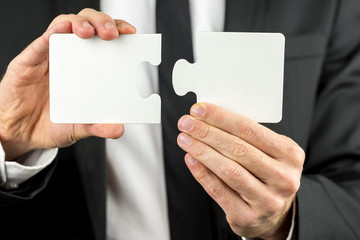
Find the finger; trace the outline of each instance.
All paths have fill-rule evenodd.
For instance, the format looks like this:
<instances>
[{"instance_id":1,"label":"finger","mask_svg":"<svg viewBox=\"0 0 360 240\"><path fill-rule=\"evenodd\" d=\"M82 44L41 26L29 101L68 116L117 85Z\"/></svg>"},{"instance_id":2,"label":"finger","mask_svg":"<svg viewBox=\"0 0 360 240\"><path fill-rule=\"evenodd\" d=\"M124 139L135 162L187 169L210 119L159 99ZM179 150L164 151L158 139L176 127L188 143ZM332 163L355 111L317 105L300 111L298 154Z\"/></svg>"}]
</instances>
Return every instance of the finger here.
<instances>
[{"instance_id":1,"label":"finger","mask_svg":"<svg viewBox=\"0 0 360 240\"><path fill-rule=\"evenodd\" d=\"M72 139L74 141L88 137L93 136L95 136L103 138L111 138L115 139L119 138L123 135L124 131L124 127L123 124L74 124L73 126Z\"/></svg>"},{"instance_id":2,"label":"finger","mask_svg":"<svg viewBox=\"0 0 360 240\"><path fill-rule=\"evenodd\" d=\"M77 15L71 14L60 14L62 15L58 15L56 18L55 17L49 25L47 29L48 30L55 26L56 25L57 25L63 22L71 22L72 18Z\"/></svg>"},{"instance_id":3,"label":"finger","mask_svg":"<svg viewBox=\"0 0 360 240\"><path fill-rule=\"evenodd\" d=\"M243 231L258 225L267 217L270 215L279 214L280 210L285 208L283 202L278 200L270 194L263 192L263 198L269 201L263 204L258 202L256 205L250 205L242 199L242 197L231 189L204 165L199 161L198 161L188 153L185 157L185 162L194 178L198 181L205 190L219 205L224 211L228 222L232 228L237 228Z\"/></svg>"},{"instance_id":4,"label":"finger","mask_svg":"<svg viewBox=\"0 0 360 240\"><path fill-rule=\"evenodd\" d=\"M192 138L185 133L181 133L178 137L178 144L182 149L190 154L199 161L229 186L229 187L243 196L248 200L252 201L258 198L265 189L265 185L261 182L243 167L237 163L229 159L205 144L204 143Z\"/></svg>"},{"instance_id":5,"label":"finger","mask_svg":"<svg viewBox=\"0 0 360 240\"><path fill-rule=\"evenodd\" d=\"M274 192L278 192L284 195L292 195L295 190L297 190L301 173L301 169L284 164L270 157L258 149L237 137L212 126L200 120L195 119L190 116L186 115L179 120L179 129L189 134L194 138L204 143L223 155L237 163L238 163L258 179L265 184ZM225 172L237 172L237 165L230 164L224 168L226 168Z\"/></svg>"},{"instance_id":6,"label":"finger","mask_svg":"<svg viewBox=\"0 0 360 240\"><path fill-rule=\"evenodd\" d=\"M80 16L86 19L90 22L90 23L95 29L97 36L104 40L112 40L118 37L119 33L115 20L109 16L93 9L86 8L79 12L78 16Z\"/></svg>"},{"instance_id":7,"label":"finger","mask_svg":"<svg viewBox=\"0 0 360 240\"><path fill-rule=\"evenodd\" d=\"M207 103L198 103L191 107L191 115L225 131L241 138L245 141L259 149L270 156L280 160L293 155L297 156L293 161L297 161L304 155L302 149L293 141L289 138L278 134L271 130L247 118L224 109L215 105Z\"/></svg>"},{"instance_id":8,"label":"finger","mask_svg":"<svg viewBox=\"0 0 360 240\"><path fill-rule=\"evenodd\" d=\"M263 182L268 183L274 178L274 174L278 169L282 168L281 163L275 160L240 138L222 130L214 127L200 120L199 120L187 115L181 118L178 124L179 130L187 133L196 139L207 144L209 146L213 148L223 155L233 160L238 163Z\"/></svg>"},{"instance_id":9,"label":"finger","mask_svg":"<svg viewBox=\"0 0 360 240\"><path fill-rule=\"evenodd\" d=\"M23 66L35 66L39 64L48 57L49 51L49 38L51 34L56 33L69 33L72 31L72 27L70 22L62 22L54 26L46 31L43 35L38 38L33 42L21 53L12 61Z\"/></svg>"},{"instance_id":10,"label":"finger","mask_svg":"<svg viewBox=\"0 0 360 240\"><path fill-rule=\"evenodd\" d=\"M95 34L95 30L93 26L89 23L86 18L77 15L71 14L66 15L62 14L64 15L60 15L53 20L49 27L50 28L54 26L63 22L71 22L72 27L72 31L71 32L84 39L92 38Z\"/></svg>"},{"instance_id":11,"label":"finger","mask_svg":"<svg viewBox=\"0 0 360 240\"><path fill-rule=\"evenodd\" d=\"M135 34L136 32L136 28L127 22L123 20L115 19L115 22L117 27L120 34Z\"/></svg>"},{"instance_id":12,"label":"finger","mask_svg":"<svg viewBox=\"0 0 360 240\"><path fill-rule=\"evenodd\" d=\"M235 192L231 189L215 175L200 162L193 157L189 154L186 154L185 158L186 164L194 177L200 184L209 195L217 202L227 215L230 214L235 214L239 212L244 212L249 210L248 204Z\"/></svg>"},{"instance_id":13,"label":"finger","mask_svg":"<svg viewBox=\"0 0 360 240\"><path fill-rule=\"evenodd\" d=\"M269 191L265 189L262 190L260 195L256 197L251 201L245 196L234 191L220 178L210 170L203 163L192 156L191 154L187 153L185 157L186 163L193 176L203 187L208 194L222 207L226 214L229 223L236 222L240 225L246 225L244 226L254 225L251 223L256 223L259 216L267 216L276 214L284 208L284 206L289 200L273 194Z\"/></svg>"}]
</instances>

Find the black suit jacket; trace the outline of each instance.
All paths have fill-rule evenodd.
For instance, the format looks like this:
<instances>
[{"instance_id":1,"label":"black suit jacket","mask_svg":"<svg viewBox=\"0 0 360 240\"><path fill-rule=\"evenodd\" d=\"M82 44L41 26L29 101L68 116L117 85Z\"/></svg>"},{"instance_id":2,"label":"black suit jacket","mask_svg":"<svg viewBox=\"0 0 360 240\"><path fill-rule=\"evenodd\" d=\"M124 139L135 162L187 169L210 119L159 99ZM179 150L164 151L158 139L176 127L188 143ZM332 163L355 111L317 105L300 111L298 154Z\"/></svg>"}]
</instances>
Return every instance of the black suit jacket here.
<instances>
[{"instance_id":1,"label":"black suit jacket","mask_svg":"<svg viewBox=\"0 0 360 240\"><path fill-rule=\"evenodd\" d=\"M360 239L360 58L360 1L354 0L227 0L225 31L262 32L282 32L286 37L286 48L283 120L278 124L268 124L270 128L293 139L305 150L307 155L300 189L297 195L296 233L293 238L302 240L321 239ZM106 226L105 205L105 193L106 175L104 145L104 140L95 137L80 141L69 148L60 150L56 161L48 168L21 185L16 191L0 191L0 239L21 239L25 238L44 239L104 239ZM45 30L52 18L61 13L76 13L84 7L100 8L97 0L40 0L26 1L14 0L1 3L0 14L0 72L5 72L7 64L28 44ZM179 216L179 222L171 225L171 229L183 229L181 236L172 236L173 239L236 239L229 229L222 213L208 197L204 197L203 206L209 209L209 217L200 216L191 206L183 206L184 216ZM192 184L191 191L200 191L206 196L201 187L196 184L184 166L177 176L179 181L187 181ZM206 232L195 231L197 224L205 225Z\"/></svg>"}]
</instances>

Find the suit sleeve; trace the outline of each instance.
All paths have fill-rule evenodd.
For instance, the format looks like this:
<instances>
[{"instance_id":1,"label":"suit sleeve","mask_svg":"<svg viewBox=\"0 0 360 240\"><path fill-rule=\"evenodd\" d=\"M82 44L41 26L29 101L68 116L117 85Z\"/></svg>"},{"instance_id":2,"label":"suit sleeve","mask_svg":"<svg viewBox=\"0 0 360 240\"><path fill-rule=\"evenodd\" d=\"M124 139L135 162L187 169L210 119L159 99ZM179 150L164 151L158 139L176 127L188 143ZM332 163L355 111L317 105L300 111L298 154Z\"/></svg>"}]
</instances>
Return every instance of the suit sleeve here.
<instances>
[{"instance_id":1,"label":"suit sleeve","mask_svg":"<svg viewBox=\"0 0 360 240\"><path fill-rule=\"evenodd\" d=\"M360 98L360 0L345 0L338 2L337 16L331 34L321 81L319 86L312 128L311 137L300 188L297 197L297 239L303 240L322 239L360 239Z\"/></svg>"},{"instance_id":2,"label":"suit sleeve","mask_svg":"<svg viewBox=\"0 0 360 240\"><path fill-rule=\"evenodd\" d=\"M24 182L18 185L18 187L14 189L7 190L3 188L0 189L0 208L5 207L12 204L26 200L30 200L44 189L47 185L53 173L56 166L56 158L51 164L41 171L35 175Z\"/></svg>"}]
</instances>

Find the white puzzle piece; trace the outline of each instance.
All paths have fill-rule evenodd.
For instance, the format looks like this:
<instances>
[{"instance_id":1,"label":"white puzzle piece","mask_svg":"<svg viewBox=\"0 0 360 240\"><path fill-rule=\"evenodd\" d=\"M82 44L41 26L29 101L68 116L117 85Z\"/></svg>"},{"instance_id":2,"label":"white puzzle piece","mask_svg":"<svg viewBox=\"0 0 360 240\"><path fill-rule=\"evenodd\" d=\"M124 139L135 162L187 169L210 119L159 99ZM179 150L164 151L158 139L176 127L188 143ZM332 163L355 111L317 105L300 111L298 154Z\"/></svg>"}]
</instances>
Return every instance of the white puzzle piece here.
<instances>
[{"instance_id":1,"label":"white puzzle piece","mask_svg":"<svg viewBox=\"0 0 360 240\"><path fill-rule=\"evenodd\" d=\"M55 123L160 123L161 103L160 97L155 94L146 99L140 98L136 85L136 73L139 64L146 61L156 66L160 64L161 58L161 34L139 34L121 35L113 41L105 41L96 37L91 39L82 39L73 34L53 34L50 39L50 110L50 119Z\"/></svg>"},{"instance_id":2,"label":"white puzzle piece","mask_svg":"<svg viewBox=\"0 0 360 240\"><path fill-rule=\"evenodd\" d=\"M284 49L285 39L283 35L278 33L230 33L200 32L198 36L198 61L193 64L191 64L184 60L180 60L175 64L173 72L173 84L175 91L178 95L184 95L188 92L193 91L197 96L197 102L210 102L259 122L279 122L282 117L283 80L284 62Z\"/></svg>"}]
</instances>

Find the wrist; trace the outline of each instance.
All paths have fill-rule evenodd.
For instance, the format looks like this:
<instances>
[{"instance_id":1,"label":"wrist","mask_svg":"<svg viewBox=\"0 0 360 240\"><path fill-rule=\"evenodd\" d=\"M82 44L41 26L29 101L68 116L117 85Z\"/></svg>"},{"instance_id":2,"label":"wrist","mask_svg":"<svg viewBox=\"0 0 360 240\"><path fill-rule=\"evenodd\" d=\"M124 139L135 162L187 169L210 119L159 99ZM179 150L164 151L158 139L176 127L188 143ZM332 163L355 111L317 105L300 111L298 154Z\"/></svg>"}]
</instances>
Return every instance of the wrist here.
<instances>
[{"instance_id":1,"label":"wrist","mask_svg":"<svg viewBox=\"0 0 360 240\"><path fill-rule=\"evenodd\" d=\"M288 237L292 224L293 211L293 207L295 203L295 195L294 197L289 203L285 210L281 215L272 228L274 230L271 234L261 239L266 240L284 240Z\"/></svg>"},{"instance_id":2,"label":"wrist","mask_svg":"<svg viewBox=\"0 0 360 240\"><path fill-rule=\"evenodd\" d=\"M12 122L10 117L8 118L1 117L0 120L0 142L5 153L5 160L8 161L12 161L16 159L18 157L34 149L29 143L29 141L24 140L23 141L24 137L19 135L18 131L13 131L14 127L6 126L9 124L5 124L10 122ZM7 114L5 113L1 112L5 115Z\"/></svg>"},{"instance_id":3,"label":"wrist","mask_svg":"<svg viewBox=\"0 0 360 240\"><path fill-rule=\"evenodd\" d=\"M5 161L13 161L20 156L24 154L33 150L34 150L28 143L18 142L6 139L0 133L0 143L4 151L5 155Z\"/></svg>"}]
</instances>

